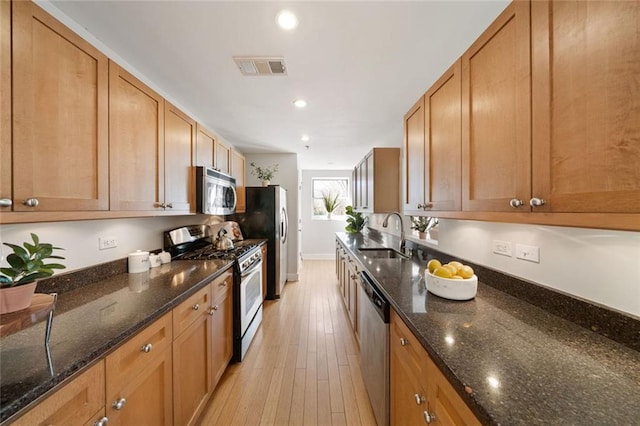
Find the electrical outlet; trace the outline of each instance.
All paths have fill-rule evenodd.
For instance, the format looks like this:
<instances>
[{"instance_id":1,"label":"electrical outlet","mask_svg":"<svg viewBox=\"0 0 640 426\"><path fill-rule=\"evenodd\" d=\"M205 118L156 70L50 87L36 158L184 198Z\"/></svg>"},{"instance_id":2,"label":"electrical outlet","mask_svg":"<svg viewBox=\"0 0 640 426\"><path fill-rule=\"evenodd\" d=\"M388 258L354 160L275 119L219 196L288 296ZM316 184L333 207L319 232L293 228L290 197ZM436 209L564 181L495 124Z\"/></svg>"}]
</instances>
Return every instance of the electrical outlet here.
<instances>
[{"instance_id":1,"label":"electrical outlet","mask_svg":"<svg viewBox=\"0 0 640 426\"><path fill-rule=\"evenodd\" d=\"M105 237L99 237L99 250L103 250L117 247L117 240L115 236L107 236Z\"/></svg>"},{"instance_id":2,"label":"electrical outlet","mask_svg":"<svg viewBox=\"0 0 640 426\"><path fill-rule=\"evenodd\" d=\"M536 246L532 246L520 244L516 244L516 258L536 263L540 263L540 248Z\"/></svg>"},{"instance_id":3,"label":"electrical outlet","mask_svg":"<svg viewBox=\"0 0 640 426\"><path fill-rule=\"evenodd\" d=\"M510 242L506 241L497 240L493 240L492 245L492 249L494 253L510 257L512 256L512 247Z\"/></svg>"}]
</instances>

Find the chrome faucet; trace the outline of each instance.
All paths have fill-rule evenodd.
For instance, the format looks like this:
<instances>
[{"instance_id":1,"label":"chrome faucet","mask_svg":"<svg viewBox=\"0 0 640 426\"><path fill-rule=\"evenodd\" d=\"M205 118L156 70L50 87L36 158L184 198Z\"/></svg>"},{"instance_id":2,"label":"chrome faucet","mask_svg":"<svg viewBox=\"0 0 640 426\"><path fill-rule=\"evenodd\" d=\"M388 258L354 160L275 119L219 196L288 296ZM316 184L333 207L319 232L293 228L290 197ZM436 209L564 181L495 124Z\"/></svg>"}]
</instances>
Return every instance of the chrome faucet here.
<instances>
[{"instance_id":1,"label":"chrome faucet","mask_svg":"<svg viewBox=\"0 0 640 426\"><path fill-rule=\"evenodd\" d=\"M384 228L388 227L388 221L390 216L395 215L397 216L400 222L400 228L401 232L400 236L401 240L400 245L400 252L404 254L405 250L406 241L405 240L405 234L403 222L403 218L399 212L392 212L387 214L382 223L382 225Z\"/></svg>"}]
</instances>

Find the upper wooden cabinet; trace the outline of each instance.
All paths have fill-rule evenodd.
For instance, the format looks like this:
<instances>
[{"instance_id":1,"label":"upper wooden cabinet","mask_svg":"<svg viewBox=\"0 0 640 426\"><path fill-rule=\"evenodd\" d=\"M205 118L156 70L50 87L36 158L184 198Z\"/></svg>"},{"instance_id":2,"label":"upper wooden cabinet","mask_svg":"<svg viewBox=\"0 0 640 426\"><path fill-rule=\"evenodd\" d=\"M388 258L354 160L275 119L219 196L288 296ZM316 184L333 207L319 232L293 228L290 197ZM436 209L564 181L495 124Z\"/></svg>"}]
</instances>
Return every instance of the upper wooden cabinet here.
<instances>
[{"instance_id":1,"label":"upper wooden cabinet","mask_svg":"<svg viewBox=\"0 0 640 426\"><path fill-rule=\"evenodd\" d=\"M195 179L193 167L196 132L196 122L170 103L165 100L164 122L165 126L164 135L164 168L165 188L164 201L166 208L175 211L190 211L191 206L195 206Z\"/></svg>"},{"instance_id":2,"label":"upper wooden cabinet","mask_svg":"<svg viewBox=\"0 0 640 426\"><path fill-rule=\"evenodd\" d=\"M357 166L356 178L357 196L355 210L373 213L386 213L399 210L400 202L399 192L400 186L400 148L373 148Z\"/></svg>"},{"instance_id":3,"label":"upper wooden cabinet","mask_svg":"<svg viewBox=\"0 0 640 426\"><path fill-rule=\"evenodd\" d=\"M462 56L462 208L468 211L511 211L510 201L514 199L529 200L531 188L531 131L530 16L529 3L524 1L513 1Z\"/></svg>"},{"instance_id":4,"label":"upper wooden cabinet","mask_svg":"<svg viewBox=\"0 0 640 426\"><path fill-rule=\"evenodd\" d=\"M76 211L107 210L109 206L108 109L108 62L107 57L29 0L12 2L13 84L13 211ZM6 65L6 16L9 2L2 1L2 167L2 197L8 191L5 187L9 170L6 152L7 142L6 110L10 92L6 86L8 69Z\"/></svg>"},{"instance_id":5,"label":"upper wooden cabinet","mask_svg":"<svg viewBox=\"0 0 640 426\"><path fill-rule=\"evenodd\" d=\"M197 130L196 138L195 161L195 166L214 167L214 154L215 138L212 133L199 123L197 123L196 132Z\"/></svg>"},{"instance_id":6,"label":"upper wooden cabinet","mask_svg":"<svg viewBox=\"0 0 640 426\"><path fill-rule=\"evenodd\" d=\"M531 6L532 38L533 118L533 184L532 197L543 200L545 204L533 208L534 212L640 213L640 86L637 79L640 74L640 40L637 35L640 24L640 2L626 2L532 1Z\"/></svg>"},{"instance_id":7,"label":"upper wooden cabinet","mask_svg":"<svg viewBox=\"0 0 640 426\"><path fill-rule=\"evenodd\" d=\"M230 174L234 177L236 181L237 199L236 212L241 213L246 211L245 179L245 157L234 149L232 149L230 155L231 160L230 163Z\"/></svg>"},{"instance_id":8,"label":"upper wooden cabinet","mask_svg":"<svg viewBox=\"0 0 640 426\"><path fill-rule=\"evenodd\" d=\"M419 215L429 211L450 211L461 210L461 76L460 61L457 61L427 92L414 106L405 117L405 143L404 152L405 162L404 189L405 199L404 210L405 214Z\"/></svg>"},{"instance_id":9,"label":"upper wooden cabinet","mask_svg":"<svg viewBox=\"0 0 640 426\"><path fill-rule=\"evenodd\" d=\"M0 212L12 210L13 197L12 188L12 178L11 113L11 3L8 1L0 1L0 200Z\"/></svg>"},{"instance_id":10,"label":"upper wooden cabinet","mask_svg":"<svg viewBox=\"0 0 640 426\"><path fill-rule=\"evenodd\" d=\"M231 148L222 142L217 138L214 145L214 167L221 172L228 174L230 174Z\"/></svg>"}]
</instances>

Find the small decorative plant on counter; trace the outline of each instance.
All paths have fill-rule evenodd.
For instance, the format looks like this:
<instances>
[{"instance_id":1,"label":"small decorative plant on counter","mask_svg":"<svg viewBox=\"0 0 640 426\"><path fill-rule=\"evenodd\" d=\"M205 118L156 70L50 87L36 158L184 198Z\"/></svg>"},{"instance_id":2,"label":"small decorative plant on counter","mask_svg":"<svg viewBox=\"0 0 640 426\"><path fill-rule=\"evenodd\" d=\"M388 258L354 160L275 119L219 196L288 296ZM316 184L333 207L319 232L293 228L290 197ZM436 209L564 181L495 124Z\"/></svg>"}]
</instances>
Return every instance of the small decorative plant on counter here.
<instances>
[{"instance_id":1,"label":"small decorative plant on counter","mask_svg":"<svg viewBox=\"0 0 640 426\"><path fill-rule=\"evenodd\" d=\"M339 194L326 193L322 193L322 198L324 206L327 212L327 217L330 219L333 212L340 204L339 198Z\"/></svg>"},{"instance_id":2,"label":"small decorative plant on counter","mask_svg":"<svg viewBox=\"0 0 640 426\"><path fill-rule=\"evenodd\" d=\"M412 216L412 224L411 229L417 230L421 239L426 239L426 232L429 226L431 219L430 217L420 216Z\"/></svg>"},{"instance_id":3,"label":"small decorative plant on counter","mask_svg":"<svg viewBox=\"0 0 640 426\"><path fill-rule=\"evenodd\" d=\"M344 230L348 233L356 233L361 232L367 222L367 218L362 215L362 213L356 212L354 211L352 206L346 206L345 210L348 217L347 220L347 225Z\"/></svg>"},{"instance_id":4,"label":"small decorative plant on counter","mask_svg":"<svg viewBox=\"0 0 640 426\"><path fill-rule=\"evenodd\" d=\"M14 250L6 258L9 267L0 267L0 314L20 310L29 306L37 284L38 279L51 277L56 269L65 269L64 265L57 263L44 263L48 259L64 259L64 257L53 255L53 250L64 250L49 243L41 243L36 234L31 233L32 243L24 242L22 246L9 243L2 243Z\"/></svg>"},{"instance_id":5,"label":"small decorative plant on counter","mask_svg":"<svg viewBox=\"0 0 640 426\"><path fill-rule=\"evenodd\" d=\"M268 186L270 182L275 176L275 175L278 170L278 164L273 165L266 167L261 167L255 164L255 162L251 162L250 164L253 168L250 175L255 175L261 181L263 186Z\"/></svg>"}]
</instances>

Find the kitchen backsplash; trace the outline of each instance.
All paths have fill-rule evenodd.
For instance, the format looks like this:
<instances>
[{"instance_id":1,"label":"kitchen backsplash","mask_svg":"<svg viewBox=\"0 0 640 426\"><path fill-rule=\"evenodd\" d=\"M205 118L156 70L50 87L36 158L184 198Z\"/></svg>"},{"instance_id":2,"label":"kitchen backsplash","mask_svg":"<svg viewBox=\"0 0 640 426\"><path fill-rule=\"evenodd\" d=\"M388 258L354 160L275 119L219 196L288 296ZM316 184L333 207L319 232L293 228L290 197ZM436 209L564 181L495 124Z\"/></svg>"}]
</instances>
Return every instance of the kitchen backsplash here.
<instances>
[{"instance_id":1,"label":"kitchen backsplash","mask_svg":"<svg viewBox=\"0 0 640 426\"><path fill-rule=\"evenodd\" d=\"M577 228L441 219L438 228L437 250L553 289L640 318L640 232L633 232ZM516 244L538 247L540 262L536 263L515 258ZM385 215L376 214L369 217L369 226L380 231L399 235L392 217L388 228L382 228L382 222ZM493 253L493 241L511 243L512 257ZM411 234L409 217L404 216L404 224L407 235Z\"/></svg>"}]
</instances>

